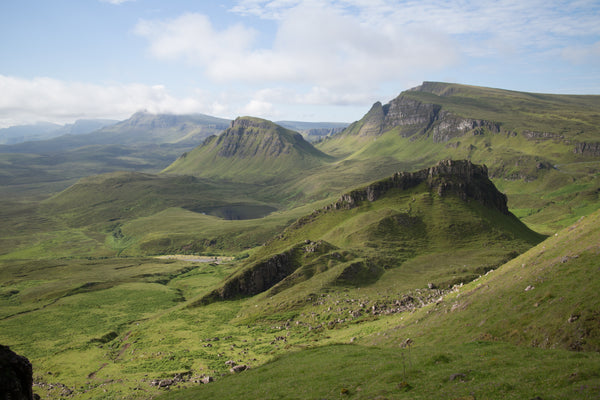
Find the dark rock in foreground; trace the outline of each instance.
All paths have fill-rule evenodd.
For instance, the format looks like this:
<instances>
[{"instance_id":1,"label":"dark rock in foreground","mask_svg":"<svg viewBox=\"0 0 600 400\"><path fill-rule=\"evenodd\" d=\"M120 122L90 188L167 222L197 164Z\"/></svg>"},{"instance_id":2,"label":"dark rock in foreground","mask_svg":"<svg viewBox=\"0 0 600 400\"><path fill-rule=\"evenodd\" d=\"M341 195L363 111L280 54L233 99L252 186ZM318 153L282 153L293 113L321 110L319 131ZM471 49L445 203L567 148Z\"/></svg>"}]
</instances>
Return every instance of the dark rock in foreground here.
<instances>
[{"instance_id":1,"label":"dark rock in foreground","mask_svg":"<svg viewBox=\"0 0 600 400\"><path fill-rule=\"evenodd\" d=\"M8 346L0 345L0 400L33 400L33 392L32 388L33 384L32 369L32 365L28 359L13 352Z\"/></svg>"}]
</instances>

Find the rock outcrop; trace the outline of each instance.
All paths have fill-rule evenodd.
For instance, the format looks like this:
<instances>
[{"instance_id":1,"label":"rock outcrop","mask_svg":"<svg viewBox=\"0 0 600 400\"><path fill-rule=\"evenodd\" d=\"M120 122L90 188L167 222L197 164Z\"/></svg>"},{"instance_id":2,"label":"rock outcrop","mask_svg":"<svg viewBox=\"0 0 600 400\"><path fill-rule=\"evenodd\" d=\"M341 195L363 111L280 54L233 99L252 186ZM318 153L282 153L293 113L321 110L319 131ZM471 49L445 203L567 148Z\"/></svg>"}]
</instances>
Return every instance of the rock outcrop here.
<instances>
[{"instance_id":1,"label":"rock outcrop","mask_svg":"<svg viewBox=\"0 0 600 400\"><path fill-rule=\"evenodd\" d=\"M33 383L32 366L28 359L13 352L8 346L0 345L0 400L33 400Z\"/></svg>"},{"instance_id":2,"label":"rock outcrop","mask_svg":"<svg viewBox=\"0 0 600 400\"><path fill-rule=\"evenodd\" d=\"M575 145L574 153L579 155L586 156L596 157L600 157L600 142L588 143L590 142L582 142Z\"/></svg>"},{"instance_id":3,"label":"rock outcrop","mask_svg":"<svg viewBox=\"0 0 600 400\"><path fill-rule=\"evenodd\" d=\"M331 250L335 247L324 241L313 242L308 240L305 242L294 246L288 250L252 264L237 274L231 277L219 288L213 291L199 301L199 304L206 304L216 300L232 299L242 296L251 296L266 291L290 275L300 267L305 256L309 256L321 254Z\"/></svg>"},{"instance_id":4,"label":"rock outcrop","mask_svg":"<svg viewBox=\"0 0 600 400\"><path fill-rule=\"evenodd\" d=\"M464 201L475 200L486 206L494 208L505 214L509 214L506 195L498 191L488 177L488 171L486 165L476 165L466 160L455 161L451 160L443 160L433 167L415 172L397 172L391 177L342 195L338 201L327 207L335 209L349 209L357 206L364 201L374 201L392 189L398 189L405 190L424 183L432 190L441 196L455 194Z\"/></svg>"},{"instance_id":5,"label":"rock outcrop","mask_svg":"<svg viewBox=\"0 0 600 400\"><path fill-rule=\"evenodd\" d=\"M435 143L447 142L453 138L464 135L472 131L474 135L483 134L486 130L492 133L499 133L501 129L501 124L495 122L479 119L465 118L454 114L444 109L438 104L423 102L402 94L386 105L376 102L365 116L359 121L349 126L347 132L361 136L377 136L396 127L400 127L400 134L404 137L409 137L419 134L429 134Z\"/></svg>"}]
</instances>

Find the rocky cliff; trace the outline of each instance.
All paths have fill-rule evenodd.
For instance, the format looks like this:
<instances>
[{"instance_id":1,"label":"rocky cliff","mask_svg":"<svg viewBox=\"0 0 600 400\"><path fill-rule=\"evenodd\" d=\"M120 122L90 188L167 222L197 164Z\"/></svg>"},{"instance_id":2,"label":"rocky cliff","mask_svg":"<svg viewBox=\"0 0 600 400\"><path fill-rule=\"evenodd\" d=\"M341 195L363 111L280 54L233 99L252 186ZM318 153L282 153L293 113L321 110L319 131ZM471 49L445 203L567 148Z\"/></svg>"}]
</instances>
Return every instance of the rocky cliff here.
<instances>
[{"instance_id":1,"label":"rocky cliff","mask_svg":"<svg viewBox=\"0 0 600 400\"><path fill-rule=\"evenodd\" d=\"M303 243L294 246L288 250L270 257L266 259L255 262L247 266L240 272L227 279L223 286L213 291L199 301L199 304L206 304L216 300L220 300L231 299L243 296L251 296L266 291L290 275L303 264L306 260L332 250L335 247L324 241L313 242L308 240Z\"/></svg>"},{"instance_id":2,"label":"rocky cliff","mask_svg":"<svg viewBox=\"0 0 600 400\"><path fill-rule=\"evenodd\" d=\"M580 155L585 156L596 157L600 157L600 142L589 143L587 142L581 142L576 145L574 149L574 153Z\"/></svg>"},{"instance_id":3,"label":"rocky cliff","mask_svg":"<svg viewBox=\"0 0 600 400\"><path fill-rule=\"evenodd\" d=\"M471 132L476 135L484 133L485 130L495 133L501 132L501 124L486 120L461 117L443 109L441 105L423 102L402 94L386 105L376 102L365 116L361 120L351 124L346 132L362 136L376 136L397 127L403 137L410 137L417 134L425 134L431 136L432 140L437 143L446 142L454 138Z\"/></svg>"},{"instance_id":4,"label":"rocky cliff","mask_svg":"<svg viewBox=\"0 0 600 400\"><path fill-rule=\"evenodd\" d=\"M333 209L352 209L364 201L375 201L391 189L398 189L405 190L424 183L433 191L442 197L451 194L456 195L464 201L475 200L486 206L494 208L505 214L509 214L506 195L498 191L488 177L488 171L486 165L476 165L466 160L455 161L451 160L444 160L432 167L415 172L397 172L391 177L342 195L338 201L326 208Z\"/></svg>"}]
</instances>

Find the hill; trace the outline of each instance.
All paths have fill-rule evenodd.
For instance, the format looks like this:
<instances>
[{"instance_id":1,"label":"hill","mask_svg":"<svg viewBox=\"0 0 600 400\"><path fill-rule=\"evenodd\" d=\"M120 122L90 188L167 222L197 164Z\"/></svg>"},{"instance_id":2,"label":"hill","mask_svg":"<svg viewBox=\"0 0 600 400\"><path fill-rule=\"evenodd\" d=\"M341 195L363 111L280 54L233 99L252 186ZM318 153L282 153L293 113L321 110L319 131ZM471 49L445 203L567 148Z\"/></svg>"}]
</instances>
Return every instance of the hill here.
<instances>
[{"instance_id":1,"label":"hill","mask_svg":"<svg viewBox=\"0 0 600 400\"><path fill-rule=\"evenodd\" d=\"M82 133L93 125L88 121L80 121L70 126L63 127L63 135L52 139L33 141L7 146L0 146L0 192L5 198L36 197L43 198L60 191L73 184L80 178L91 175L124 170L156 173L165 168L184 152L193 148L208 136L220 132L228 126L230 121L200 114L189 115L152 114L141 112L124 121L91 132Z\"/></svg>"},{"instance_id":2,"label":"hill","mask_svg":"<svg viewBox=\"0 0 600 400\"><path fill-rule=\"evenodd\" d=\"M332 159L305 141L299 133L284 128L272 122L258 118L246 117L241 117L233 121L230 127L217 136L210 137L200 146L182 156L162 172L168 174L184 174L207 177L239 182L252 182L266 184L272 184L305 174L310 169L321 166Z\"/></svg>"},{"instance_id":3,"label":"hill","mask_svg":"<svg viewBox=\"0 0 600 400\"><path fill-rule=\"evenodd\" d=\"M155 381L178 379L201 379L201 373L216 377L229 370L228 360L257 367L275 358L314 345L347 342L361 330L381 329L380 325L419 308L521 253L542 239L508 213L504 196L488 181L485 168L465 161L446 161L422 171L398 174L347 193L337 201L301 218L266 245L258 248L245 260L224 264L133 258L110 259L0 260L3 314L0 318L0 338L33 361L38 371L51 371L54 375L38 374L39 389L58 398L65 386L80 398L95 398L104 393L115 398L124 394L146 399L161 390ZM273 285L245 292L231 290L253 284L231 285L245 275L264 276L261 265L267 269L292 266L291 272ZM139 185L139 177L116 176L88 179L69 190L75 193L85 185L126 192L128 178L136 178L131 185ZM54 201L77 216L84 210L60 195ZM138 199L149 204L135 213L154 204L151 191ZM229 301L204 301L215 298L215 287ZM193 187L195 178L178 177ZM380 352L364 352L371 361ZM122 238L115 230L114 240L126 239L126 229ZM96 200L91 196L78 201L91 203ZM147 176L144 182L166 178ZM189 192L189 199L197 198L197 193ZM174 199L186 193L173 193ZM330 361L341 360L330 354Z\"/></svg>"},{"instance_id":4,"label":"hill","mask_svg":"<svg viewBox=\"0 0 600 400\"><path fill-rule=\"evenodd\" d=\"M60 128L60 125L46 122L37 122L39 123L28 125L18 125L0 129L0 145L8 145L26 141L29 140L37 140L50 137L54 131Z\"/></svg>"},{"instance_id":5,"label":"hill","mask_svg":"<svg viewBox=\"0 0 600 400\"><path fill-rule=\"evenodd\" d=\"M453 161L447 160L427 169L410 173L397 173L391 177L342 195L338 201L301 218L251 256L242 268L219 288L199 301L203 304L210 301L257 294L267 291L265 297L278 302L277 310L263 305L259 309L266 314L274 313L286 307L282 304L295 304L307 295L306 291L320 291L329 285L371 285L380 280L398 285L399 276L406 274L406 270L400 272L399 267L436 259L435 264L423 268L417 280L422 284L431 283L437 287L446 287L469 280L482 271L493 268L540 241L541 237L522 225L508 210L505 196L499 192L488 179L486 167L474 165L467 161ZM459 272L449 265L457 262L460 257L463 265Z\"/></svg>"},{"instance_id":6,"label":"hill","mask_svg":"<svg viewBox=\"0 0 600 400\"><path fill-rule=\"evenodd\" d=\"M600 379L598 350L599 346L597 281L594 277L599 252L600 212L595 212L552 236L518 257L482 275L470 283L457 286L445 293L436 292L425 306L414 308L409 305L415 293L425 293L427 289L411 292L409 299L400 294L379 296L367 286L344 292L342 288L321 294L311 293L311 301L297 307L288 322L271 320L269 325L283 327L286 347L296 350L277 356L271 362L238 374L230 374L210 384L173 392L160 398L174 399L215 398L337 398L392 398L405 399L456 398L472 399L541 398L597 398ZM363 314L354 322L336 323L353 315ZM300 337L313 344L299 344ZM340 316L329 317L337 309Z\"/></svg>"},{"instance_id":7,"label":"hill","mask_svg":"<svg viewBox=\"0 0 600 400\"><path fill-rule=\"evenodd\" d=\"M444 83L425 82L422 86L404 92L387 104L376 103L362 119L352 124L344 131L319 143L317 147L323 151L343 159L348 167L366 165L362 172L366 177L356 176L357 179L373 178L374 166L385 164L395 169L399 166L423 167L443 158L466 159L487 165L494 183L509 196L509 208L533 228L549 233L596 209L599 204L598 167L600 163L600 116L597 112L600 106L600 96L546 95Z\"/></svg>"}]
</instances>

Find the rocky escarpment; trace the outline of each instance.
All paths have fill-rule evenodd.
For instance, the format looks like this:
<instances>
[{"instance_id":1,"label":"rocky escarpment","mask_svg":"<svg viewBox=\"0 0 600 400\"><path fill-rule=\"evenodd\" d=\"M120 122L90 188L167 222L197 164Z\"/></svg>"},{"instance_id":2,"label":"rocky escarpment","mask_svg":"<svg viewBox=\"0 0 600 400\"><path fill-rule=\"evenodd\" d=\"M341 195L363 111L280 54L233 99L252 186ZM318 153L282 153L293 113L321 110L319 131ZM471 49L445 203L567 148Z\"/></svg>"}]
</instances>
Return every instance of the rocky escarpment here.
<instances>
[{"instance_id":1,"label":"rocky escarpment","mask_svg":"<svg viewBox=\"0 0 600 400\"><path fill-rule=\"evenodd\" d=\"M483 165L476 165L466 160L455 161L451 160L443 160L433 167L415 172L397 172L391 177L342 195L338 201L326 208L333 209L348 209L353 208L365 201L375 201L391 189L398 189L405 190L424 183L433 191L442 197L451 194L456 195L464 201L475 200L486 206L494 208L503 213L508 215L507 199L505 195L497 190L493 183L489 180L487 167Z\"/></svg>"},{"instance_id":2,"label":"rocky escarpment","mask_svg":"<svg viewBox=\"0 0 600 400\"><path fill-rule=\"evenodd\" d=\"M0 400L32 400L34 397L32 387L33 387L32 366L28 359L13 352L8 346L0 345Z\"/></svg>"},{"instance_id":3,"label":"rocky escarpment","mask_svg":"<svg viewBox=\"0 0 600 400\"><path fill-rule=\"evenodd\" d=\"M588 143L590 142L582 142L575 145L574 153L579 155L586 156L596 157L600 157L600 142Z\"/></svg>"},{"instance_id":4,"label":"rocky escarpment","mask_svg":"<svg viewBox=\"0 0 600 400\"><path fill-rule=\"evenodd\" d=\"M323 241L313 242L308 240L305 242L294 246L288 250L265 259L251 264L235 275L227 279L225 283L219 288L213 291L199 301L198 304L206 304L218 300L232 299L243 296L250 296L261 293L269 289L284 279L298 269L307 258L327 252L335 248L335 247L328 243Z\"/></svg>"},{"instance_id":5,"label":"rocky escarpment","mask_svg":"<svg viewBox=\"0 0 600 400\"><path fill-rule=\"evenodd\" d=\"M461 117L443 109L441 105L423 102L405 95L401 95L385 105L377 101L368 113L359 121L353 124L348 128L348 132L362 136L377 136L396 127L400 127L400 134L404 137L410 137L417 134L425 134L430 135L433 141L437 143L447 142L453 138L461 136L472 131L474 135L483 134L486 130L492 133L500 133L502 124L486 120Z\"/></svg>"}]
</instances>

